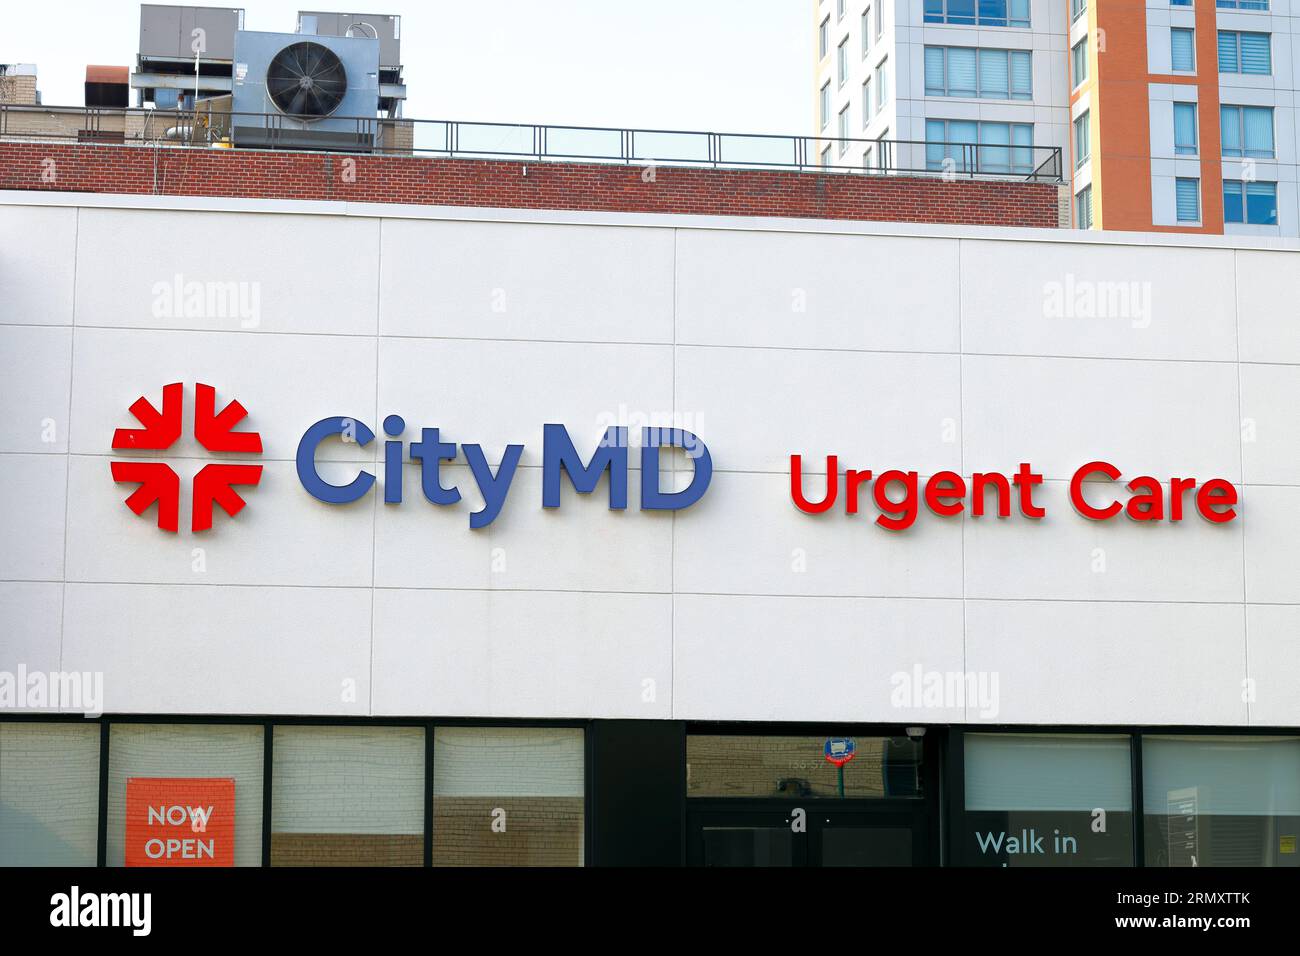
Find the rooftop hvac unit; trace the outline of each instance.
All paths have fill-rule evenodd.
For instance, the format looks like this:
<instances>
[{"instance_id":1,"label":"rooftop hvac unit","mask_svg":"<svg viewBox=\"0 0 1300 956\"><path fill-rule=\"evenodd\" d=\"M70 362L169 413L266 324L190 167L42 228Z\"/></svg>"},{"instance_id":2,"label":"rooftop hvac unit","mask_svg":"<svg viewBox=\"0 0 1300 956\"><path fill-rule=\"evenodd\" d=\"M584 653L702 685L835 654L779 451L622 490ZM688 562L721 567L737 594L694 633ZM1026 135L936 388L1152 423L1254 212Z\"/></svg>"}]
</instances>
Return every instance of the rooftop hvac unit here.
<instances>
[{"instance_id":1,"label":"rooftop hvac unit","mask_svg":"<svg viewBox=\"0 0 1300 956\"><path fill-rule=\"evenodd\" d=\"M233 143L239 147L269 147L341 150L369 150L374 147L378 128L380 43L376 38L315 36L242 31L236 34L233 82Z\"/></svg>"}]
</instances>

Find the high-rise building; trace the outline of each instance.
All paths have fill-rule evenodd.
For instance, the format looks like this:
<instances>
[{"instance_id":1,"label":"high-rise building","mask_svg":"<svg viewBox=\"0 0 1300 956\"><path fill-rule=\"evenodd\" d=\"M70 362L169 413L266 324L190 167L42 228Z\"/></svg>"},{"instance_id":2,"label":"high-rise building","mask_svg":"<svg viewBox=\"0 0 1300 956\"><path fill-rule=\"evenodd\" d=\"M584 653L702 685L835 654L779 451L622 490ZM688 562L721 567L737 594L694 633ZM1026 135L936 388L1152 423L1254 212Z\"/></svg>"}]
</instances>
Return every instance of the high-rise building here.
<instances>
[{"instance_id":1,"label":"high-rise building","mask_svg":"<svg viewBox=\"0 0 1300 956\"><path fill-rule=\"evenodd\" d=\"M1044 160L1043 146L1061 147L1071 196L1071 219L1076 228L1300 236L1300 198L1297 194L1292 27L1279 0L815 0L816 62L815 123L823 165L886 172L1033 174Z\"/></svg>"}]
</instances>

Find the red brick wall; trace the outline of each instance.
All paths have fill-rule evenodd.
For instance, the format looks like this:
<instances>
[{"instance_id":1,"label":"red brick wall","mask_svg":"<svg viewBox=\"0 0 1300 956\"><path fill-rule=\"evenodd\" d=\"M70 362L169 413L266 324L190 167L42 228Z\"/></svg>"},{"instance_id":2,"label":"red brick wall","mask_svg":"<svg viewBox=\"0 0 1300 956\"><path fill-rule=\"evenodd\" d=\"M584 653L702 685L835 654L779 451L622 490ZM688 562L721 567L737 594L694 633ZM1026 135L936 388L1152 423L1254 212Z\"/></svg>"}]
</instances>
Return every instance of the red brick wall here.
<instances>
[{"instance_id":1,"label":"red brick wall","mask_svg":"<svg viewBox=\"0 0 1300 956\"><path fill-rule=\"evenodd\" d=\"M0 189L347 201L514 208L870 220L1045 227L1057 227L1057 186L1044 183L961 180L945 182L937 178L781 171L659 167L650 181L640 166L392 156L348 156L333 154L56 143L0 143Z\"/></svg>"}]
</instances>

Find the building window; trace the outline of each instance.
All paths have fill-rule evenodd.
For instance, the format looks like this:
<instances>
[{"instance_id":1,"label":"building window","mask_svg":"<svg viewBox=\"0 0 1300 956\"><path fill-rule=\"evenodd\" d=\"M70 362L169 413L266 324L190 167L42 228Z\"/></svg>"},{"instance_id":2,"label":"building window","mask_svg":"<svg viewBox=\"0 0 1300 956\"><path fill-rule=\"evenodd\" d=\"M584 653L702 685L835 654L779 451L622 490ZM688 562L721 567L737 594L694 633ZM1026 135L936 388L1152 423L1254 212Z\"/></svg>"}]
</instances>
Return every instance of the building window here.
<instances>
[{"instance_id":1,"label":"building window","mask_svg":"<svg viewBox=\"0 0 1300 956\"><path fill-rule=\"evenodd\" d=\"M1032 100L1032 69L1030 52L1018 50L978 49L971 47L938 47L926 46L925 51L925 93L931 96L972 97Z\"/></svg>"},{"instance_id":2,"label":"building window","mask_svg":"<svg viewBox=\"0 0 1300 956\"><path fill-rule=\"evenodd\" d=\"M1151 866L1189 867L1294 865L1294 840L1286 840L1300 827L1300 737L1239 737L1217 736L1142 737L1143 803L1146 865Z\"/></svg>"},{"instance_id":3,"label":"building window","mask_svg":"<svg viewBox=\"0 0 1300 956\"><path fill-rule=\"evenodd\" d=\"M868 125L872 116L872 98L871 81L869 77L862 83L862 123L864 130Z\"/></svg>"},{"instance_id":4,"label":"building window","mask_svg":"<svg viewBox=\"0 0 1300 956\"><path fill-rule=\"evenodd\" d=\"M1075 168L1079 168L1087 162L1090 156L1089 119L1089 112L1085 110L1074 122Z\"/></svg>"},{"instance_id":5,"label":"building window","mask_svg":"<svg viewBox=\"0 0 1300 956\"><path fill-rule=\"evenodd\" d=\"M886 138L888 135L888 129L886 129L876 138L877 169L882 172L886 171L890 165L890 156L889 149L890 145Z\"/></svg>"},{"instance_id":6,"label":"building window","mask_svg":"<svg viewBox=\"0 0 1300 956\"><path fill-rule=\"evenodd\" d=\"M829 81L821 87L819 104L820 120L820 125L822 129L826 129L829 125L830 111L830 84Z\"/></svg>"},{"instance_id":7,"label":"building window","mask_svg":"<svg viewBox=\"0 0 1300 956\"><path fill-rule=\"evenodd\" d=\"M862 54L864 57L871 52L871 8L867 7L862 13Z\"/></svg>"},{"instance_id":8,"label":"building window","mask_svg":"<svg viewBox=\"0 0 1300 956\"><path fill-rule=\"evenodd\" d=\"M358 727L275 726L273 744L273 794L271 858L272 866L317 866L343 863L355 866L422 866L423 858L425 730L417 727Z\"/></svg>"},{"instance_id":9,"label":"building window","mask_svg":"<svg viewBox=\"0 0 1300 956\"><path fill-rule=\"evenodd\" d=\"M883 36L883 18L884 0L879 0L874 7L874 17L875 35L878 40Z\"/></svg>"},{"instance_id":10,"label":"building window","mask_svg":"<svg viewBox=\"0 0 1300 956\"><path fill-rule=\"evenodd\" d=\"M686 740L687 798L711 798L732 797L795 800L815 798L922 798L925 787L921 744L907 737L855 737L855 759L844 764L842 774L825 757L826 736L709 735L688 733Z\"/></svg>"},{"instance_id":11,"label":"building window","mask_svg":"<svg viewBox=\"0 0 1300 956\"><path fill-rule=\"evenodd\" d=\"M1004 173L1029 173L1033 171L1033 125L1028 124L958 120L926 120L926 169L937 171L980 172L999 174Z\"/></svg>"},{"instance_id":12,"label":"building window","mask_svg":"<svg viewBox=\"0 0 1300 956\"><path fill-rule=\"evenodd\" d=\"M1192 0L1170 0L1170 6L1192 6Z\"/></svg>"},{"instance_id":13,"label":"building window","mask_svg":"<svg viewBox=\"0 0 1300 956\"><path fill-rule=\"evenodd\" d=\"M837 0L837 19L842 20L845 15L845 0Z\"/></svg>"},{"instance_id":14,"label":"building window","mask_svg":"<svg viewBox=\"0 0 1300 956\"><path fill-rule=\"evenodd\" d=\"M843 156L847 152L849 144L849 117L850 105L845 105L839 113L838 118L839 155Z\"/></svg>"},{"instance_id":15,"label":"building window","mask_svg":"<svg viewBox=\"0 0 1300 956\"><path fill-rule=\"evenodd\" d=\"M115 723L111 726L108 791L107 865L112 866L135 865L152 856L146 842L158 835L148 826L147 813L152 793L174 805L211 807L212 818L207 828L211 835L206 845L201 842L179 851L202 859L205 855L232 866L261 866L264 750L264 729L256 725L208 725ZM233 848L220 846L220 840L233 840Z\"/></svg>"},{"instance_id":16,"label":"building window","mask_svg":"<svg viewBox=\"0 0 1300 956\"><path fill-rule=\"evenodd\" d=\"M1071 0L1071 18L1072 22L1080 18L1087 11L1087 0Z\"/></svg>"},{"instance_id":17,"label":"building window","mask_svg":"<svg viewBox=\"0 0 1300 956\"><path fill-rule=\"evenodd\" d=\"M877 112L885 105L887 98L888 74L888 59L882 60L875 70L876 104Z\"/></svg>"},{"instance_id":18,"label":"building window","mask_svg":"<svg viewBox=\"0 0 1300 956\"><path fill-rule=\"evenodd\" d=\"M1176 217L1178 222L1200 222L1200 207L1199 180L1195 178L1180 178L1175 179L1176 193Z\"/></svg>"},{"instance_id":19,"label":"building window","mask_svg":"<svg viewBox=\"0 0 1300 956\"><path fill-rule=\"evenodd\" d=\"M1269 9L1268 0L1216 0L1216 7L1232 9L1265 11Z\"/></svg>"},{"instance_id":20,"label":"building window","mask_svg":"<svg viewBox=\"0 0 1300 956\"><path fill-rule=\"evenodd\" d=\"M848 66L847 53L848 39L846 38L838 45L836 54L837 64L837 74L838 86L842 88L847 81L848 75Z\"/></svg>"},{"instance_id":21,"label":"building window","mask_svg":"<svg viewBox=\"0 0 1300 956\"><path fill-rule=\"evenodd\" d=\"M1174 149L1176 155L1195 155L1198 151L1198 142L1197 103L1173 103L1174 134Z\"/></svg>"},{"instance_id":22,"label":"building window","mask_svg":"<svg viewBox=\"0 0 1300 956\"><path fill-rule=\"evenodd\" d=\"M100 729L98 724L0 722L0 866L95 866L97 858Z\"/></svg>"},{"instance_id":23,"label":"building window","mask_svg":"<svg viewBox=\"0 0 1300 956\"><path fill-rule=\"evenodd\" d=\"M1030 0L924 0L924 23L945 23L959 25L979 25L989 27L1009 27L1028 28L1030 24Z\"/></svg>"},{"instance_id":24,"label":"building window","mask_svg":"<svg viewBox=\"0 0 1300 956\"><path fill-rule=\"evenodd\" d=\"M986 866L1133 866L1133 818L1130 739L1123 735L969 734L964 735L965 812L960 834L961 856L968 863ZM1044 835L1039 852L1034 852L1023 838L1024 833ZM1105 811L1106 827L1098 833L1094 825L1098 808Z\"/></svg>"},{"instance_id":25,"label":"building window","mask_svg":"<svg viewBox=\"0 0 1300 956\"><path fill-rule=\"evenodd\" d=\"M824 59L827 55L829 51L829 30L830 18L828 17L823 20L819 26L818 36L819 48L819 59Z\"/></svg>"},{"instance_id":26,"label":"building window","mask_svg":"<svg viewBox=\"0 0 1300 956\"><path fill-rule=\"evenodd\" d=\"M584 861L584 735L581 729L529 728L439 727L434 730L435 750L433 794L433 862L435 866L582 866ZM504 829L493 828L496 819L507 821Z\"/></svg>"},{"instance_id":27,"label":"building window","mask_svg":"<svg viewBox=\"0 0 1300 956\"><path fill-rule=\"evenodd\" d=\"M1086 81L1088 73L1088 42L1086 37L1072 48L1072 68L1073 86L1078 87Z\"/></svg>"},{"instance_id":28,"label":"building window","mask_svg":"<svg viewBox=\"0 0 1300 956\"><path fill-rule=\"evenodd\" d=\"M1194 35L1194 29L1174 28L1170 30L1171 44L1171 70L1182 72L1194 72L1195 68Z\"/></svg>"},{"instance_id":29,"label":"building window","mask_svg":"<svg viewBox=\"0 0 1300 956\"><path fill-rule=\"evenodd\" d=\"M1221 142L1222 154L1226 157L1270 158L1274 156L1273 107L1221 106Z\"/></svg>"},{"instance_id":30,"label":"building window","mask_svg":"<svg viewBox=\"0 0 1300 956\"><path fill-rule=\"evenodd\" d=\"M864 170L865 169L869 171L872 167L873 161L873 148L869 146L864 150L863 161Z\"/></svg>"},{"instance_id":31,"label":"building window","mask_svg":"<svg viewBox=\"0 0 1300 956\"><path fill-rule=\"evenodd\" d=\"M1225 222L1261 225L1277 225L1277 183L1271 182L1224 180L1224 214Z\"/></svg>"},{"instance_id":32,"label":"building window","mask_svg":"<svg viewBox=\"0 0 1300 956\"><path fill-rule=\"evenodd\" d=\"M829 169L831 165L831 146L827 145L821 152L821 165L823 169Z\"/></svg>"},{"instance_id":33,"label":"building window","mask_svg":"<svg viewBox=\"0 0 1300 956\"><path fill-rule=\"evenodd\" d=\"M1090 229L1093 225L1091 191L1090 183L1082 189L1075 197L1075 207L1076 227L1080 229Z\"/></svg>"},{"instance_id":34,"label":"building window","mask_svg":"<svg viewBox=\"0 0 1300 956\"><path fill-rule=\"evenodd\" d=\"M1264 75L1272 74L1270 37L1269 33L1229 31L1218 31L1218 64L1220 73L1234 73Z\"/></svg>"}]
</instances>

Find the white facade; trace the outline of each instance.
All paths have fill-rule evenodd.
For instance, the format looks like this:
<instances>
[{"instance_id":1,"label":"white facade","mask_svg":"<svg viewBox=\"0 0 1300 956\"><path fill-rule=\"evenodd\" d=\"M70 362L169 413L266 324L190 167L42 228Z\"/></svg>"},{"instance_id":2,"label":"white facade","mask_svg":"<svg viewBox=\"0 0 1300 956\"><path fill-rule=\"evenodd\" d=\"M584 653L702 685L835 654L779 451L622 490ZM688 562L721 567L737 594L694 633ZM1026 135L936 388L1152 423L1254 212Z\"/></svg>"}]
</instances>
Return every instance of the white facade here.
<instances>
[{"instance_id":1,"label":"white facade","mask_svg":"<svg viewBox=\"0 0 1300 956\"><path fill-rule=\"evenodd\" d=\"M924 22L924 0L819 0L817 7L818 37L825 22L828 33L828 55L818 58L815 83L817 136L839 137L838 115L848 108L850 138L898 140L921 144L927 140L926 119L1025 124L1032 124L1034 147L1061 147L1068 163L1069 99L1066 40L1068 12L1064 2L1030 0L1030 27L1019 28ZM1030 99L926 95L925 47L959 47L1030 52L1032 68L1032 94ZM843 154L833 145L831 165L880 167L880 146L852 142ZM926 158L923 146L892 146L887 169L926 169ZM828 85L830 108L827 124L821 124L821 90ZM843 42L847 51L846 80L841 85L838 50ZM882 103L879 93L881 75L886 79L887 91ZM863 101L870 89L871 110L864 112ZM1041 162L1046 154L1039 150L1034 157Z\"/></svg>"},{"instance_id":2,"label":"white facade","mask_svg":"<svg viewBox=\"0 0 1300 956\"><path fill-rule=\"evenodd\" d=\"M461 716L1276 726L1300 724L1300 330L1290 307L1300 293L1300 247L1261 241L859 223L15 193L0 196L0 457L7 508L0 548L0 670L103 672L107 713ZM214 384L219 406L238 398L263 438L265 475L241 513L197 534L167 534L123 505L134 486L111 480L114 456L167 460L185 480L212 458L188 437L160 454L112 452L113 429L137 425L127 407L172 382ZM406 417L405 441L436 425L448 441L480 442L494 466L508 442L526 446L502 516L473 532L464 457L449 468L468 501L444 508L429 504L408 461L403 504L383 504L380 487L354 505L328 506L305 493L293 465L304 429L328 415L356 416L381 437L368 447L327 446L320 470L340 483L383 458L380 422L392 412ZM1024 461L1045 474L1043 520L921 516L907 532L888 533L863 514L804 515L790 503L789 455L851 468L1013 472ZM709 445L715 474L704 499L682 512L639 512L635 455L626 512L565 486L561 509L540 507L542 424L563 422L587 456L609 423L638 424L640 416L689 427ZM1243 496L1231 523L1087 521L1064 498L1072 470L1094 458L1112 461L1128 476L1228 478ZM891 677L916 671L997 674L999 711L895 707ZM256 288L257 314L167 313L158 290L178 278ZM1118 284L1134 296L1123 313L1089 311L1078 290L1106 293Z\"/></svg>"}]
</instances>

